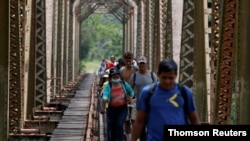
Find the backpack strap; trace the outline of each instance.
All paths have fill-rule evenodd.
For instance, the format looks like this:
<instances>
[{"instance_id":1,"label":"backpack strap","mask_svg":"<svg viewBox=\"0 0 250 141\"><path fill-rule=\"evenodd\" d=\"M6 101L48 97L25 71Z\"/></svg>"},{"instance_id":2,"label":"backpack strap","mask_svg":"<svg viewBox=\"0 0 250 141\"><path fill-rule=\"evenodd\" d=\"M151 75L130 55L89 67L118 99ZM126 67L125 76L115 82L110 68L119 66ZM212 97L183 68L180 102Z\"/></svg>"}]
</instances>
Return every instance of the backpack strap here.
<instances>
[{"instance_id":1,"label":"backpack strap","mask_svg":"<svg viewBox=\"0 0 250 141\"><path fill-rule=\"evenodd\" d=\"M184 111L187 116L188 112L188 100L186 91L184 87L184 85L178 84L179 88L181 92L181 94L184 100L184 105L183 108L184 106Z\"/></svg>"},{"instance_id":2,"label":"backpack strap","mask_svg":"<svg viewBox=\"0 0 250 141\"><path fill-rule=\"evenodd\" d=\"M186 116L186 123L189 124L188 113L188 98L186 90L184 86L185 85L178 84L179 88L181 92L182 98L183 96L184 103L183 107L184 111L184 115Z\"/></svg>"},{"instance_id":3,"label":"backpack strap","mask_svg":"<svg viewBox=\"0 0 250 141\"><path fill-rule=\"evenodd\" d=\"M136 76L136 72L134 72L133 75L133 84L132 88L136 87L135 86Z\"/></svg>"},{"instance_id":4,"label":"backpack strap","mask_svg":"<svg viewBox=\"0 0 250 141\"><path fill-rule=\"evenodd\" d=\"M121 81L123 90L125 95L125 99L127 99L127 91L126 88L127 90L125 82L122 80ZM110 102L111 100L111 96L112 84L113 83L109 82L110 90ZM124 87L125 87L125 88L124 89Z\"/></svg>"},{"instance_id":5,"label":"backpack strap","mask_svg":"<svg viewBox=\"0 0 250 141\"><path fill-rule=\"evenodd\" d=\"M125 81L122 80L121 83L122 83L122 87L124 91L125 97L126 100L127 98L127 89ZM124 86L124 87L123 88L123 86Z\"/></svg>"},{"instance_id":6,"label":"backpack strap","mask_svg":"<svg viewBox=\"0 0 250 141\"><path fill-rule=\"evenodd\" d=\"M157 83L152 83L154 84L151 84L149 89L148 94L145 100L146 108L147 112L149 112L150 108L150 100L155 90Z\"/></svg>"},{"instance_id":7,"label":"backpack strap","mask_svg":"<svg viewBox=\"0 0 250 141\"><path fill-rule=\"evenodd\" d=\"M155 80L153 72L151 70L151 77L154 84Z\"/></svg>"}]
</instances>

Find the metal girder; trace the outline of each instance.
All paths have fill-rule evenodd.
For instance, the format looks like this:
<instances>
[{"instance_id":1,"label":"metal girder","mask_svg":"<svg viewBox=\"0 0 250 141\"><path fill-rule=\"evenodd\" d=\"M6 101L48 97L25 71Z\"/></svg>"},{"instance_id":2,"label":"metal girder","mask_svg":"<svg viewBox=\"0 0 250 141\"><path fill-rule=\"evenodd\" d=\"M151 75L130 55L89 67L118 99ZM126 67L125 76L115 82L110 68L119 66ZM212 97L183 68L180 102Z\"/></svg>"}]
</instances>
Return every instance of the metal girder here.
<instances>
[{"instance_id":1,"label":"metal girder","mask_svg":"<svg viewBox=\"0 0 250 141\"><path fill-rule=\"evenodd\" d=\"M160 31L159 30L160 36L159 43L160 48L159 49L160 55L158 61L160 61L156 63L158 63L165 58L166 41L166 33L167 29L166 27L167 21L166 23L167 15L167 0L160 0L159 3L159 23L158 27Z\"/></svg>"},{"instance_id":2,"label":"metal girder","mask_svg":"<svg viewBox=\"0 0 250 141\"><path fill-rule=\"evenodd\" d=\"M130 27L129 30L129 36L130 34L129 39L129 44L130 50L134 55L134 51L133 48L134 48L133 44L133 40L134 34L133 36L134 32L133 27L134 26L133 22L135 21L133 21L134 19L132 15L129 20Z\"/></svg>"},{"instance_id":3,"label":"metal girder","mask_svg":"<svg viewBox=\"0 0 250 141\"><path fill-rule=\"evenodd\" d=\"M194 0L184 0L183 13L182 32L181 47L180 56L180 60L179 83L184 84L192 88L194 84L193 83L193 79L194 79L193 75L194 59L193 55L194 53L194 28L195 30L194 24L195 20L194 19L195 10L194 9Z\"/></svg>"},{"instance_id":4,"label":"metal girder","mask_svg":"<svg viewBox=\"0 0 250 141\"><path fill-rule=\"evenodd\" d=\"M32 63L31 60L35 60L34 58L30 59L31 55L32 54L36 54L33 52L31 53L31 50L35 48L33 47L36 45L32 45L34 41L35 40L31 37L34 37L34 31L32 35L32 32L31 32L34 27L32 23L32 21L35 21L35 19L33 19L32 15L35 15L35 12L33 12L35 7L36 6L32 7L32 1L28 1L25 6L25 17L24 21L25 25L24 30L25 28L24 37L21 39L24 39L24 45L23 54L24 58L23 69L23 90L22 97L23 95L22 101L23 99L22 106L23 106L22 110L24 111L22 114L23 117L20 119L25 120L26 120L28 115L32 115L31 114L33 110L31 109L34 107L34 99L35 89L34 84L35 76L32 77L32 83L30 81L30 74L33 74L30 72L30 68L34 69L34 66L30 67L32 65L36 63L30 64ZM22 123L21 125L22 127L19 128L23 128L23 125ZM30 91L32 88L32 94L31 91ZM29 99L33 99L33 100L29 100ZM33 84L34 85L29 85L32 84Z\"/></svg>"},{"instance_id":5,"label":"metal girder","mask_svg":"<svg viewBox=\"0 0 250 141\"><path fill-rule=\"evenodd\" d=\"M28 67L27 80L28 84L27 85L28 89L27 87L28 94L27 92L27 102L26 100L27 106L26 104L27 113L26 117L27 119L31 119L32 118L35 105L36 101L35 98L36 100L36 62L36 18L37 20L36 11L36 1L29 1L29 3L28 3L30 7L29 8L31 15L30 13L31 18L30 21L27 21L27 24L30 24L30 36L26 36L26 43L25 43L28 50L26 53L28 59L26 63L28 64L27 67ZM26 27L28 30L28 25ZM30 43L27 43L28 42Z\"/></svg>"},{"instance_id":6,"label":"metal girder","mask_svg":"<svg viewBox=\"0 0 250 141\"><path fill-rule=\"evenodd\" d=\"M216 87L217 75L218 59L220 43L220 34L222 15L222 9L223 9L221 0L213 0L212 3L212 21L211 40L211 53L210 57L211 61L210 60L211 77L211 81L210 79L211 84L210 88L211 102L211 115L214 115L215 104L217 99L216 98ZM211 122L214 122L214 117L211 116Z\"/></svg>"},{"instance_id":7,"label":"metal girder","mask_svg":"<svg viewBox=\"0 0 250 141\"><path fill-rule=\"evenodd\" d=\"M73 80L73 65L72 67L73 63L73 1L70 1L69 12L69 29L68 33L69 31L68 47L68 80L71 81Z\"/></svg>"},{"instance_id":8,"label":"metal girder","mask_svg":"<svg viewBox=\"0 0 250 141\"><path fill-rule=\"evenodd\" d=\"M41 106L46 104L46 87L47 83L46 68L46 32L45 23L46 25L45 18L45 0L36 0L36 38L35 36L36 42L36 55L35 59L36 63L35 68L36 75L35 92L36 90L35 105L36 107Z\"/></svg>"},{"instance_id":9,"label":"metal girder","mask_svg":"<svg viewBox=\"0 0 250 141\"><path fill-rule=\"evenodd\" d=\"M238 0L225 0L223 6L222 30L221 36L219 60L218 68L217 91L217 99L216 108L215 119L217 124L229 124L231 111L231 105L232 97L234 74L234 63L236 47L236 38L237 34L236 31L237 23L236 21L237 17L237 13L236 9L238 4Z\"/></svg>"},{"instance_id":10,"label":"metal girder","mask_svg":"<svg viewBox=\"0 0 250 141\"><path fill-rule=\"evenodd\" d=\"M63 17L62 10L62 4L63 4L62 0L58 0L58 10L57 17L58 15L57 22L57 43L56 47L55 45L57 54L56 59L56 64L57 62L56 66L57 70L56 75L57 78L60 78L60 81L62 81L62 60L63 62L62 57L62 29L63 29L62 26L62 19L63 21L62 15ZM62 83L62 82L58 82L57 80L56 85L56 87L60 87L62 86L58 86L61 85ZM57 91L55 92L58 93L59 93L60 90L59 90Z\"/></svg>"},{"instance_id":11,"label":"metal girder","mask_svg":"<svg viewBox=\"0 0 250 141\"><path fill-rule=\"evenodd\" d=\"M199 114L200 119L204 122L207 122L207 96L207 92L206 63L206 56L205 31L206 26L205 28L204 15L204 5L205 1L196 1L198 0L194 1L195 5L195 29L193 29L195 34L194 43L194 61L193 76L194 80L193 91L195 98L197 106L197 110Z\"/></svg>"},{"instance_id":12,"label":"metal girder","mask_svg":"<svg viewBox=\"0 0 250 141\"><path fill-rule=\"evenodd\" d=\"M9 65L9 69L10 73L9 80L9 120L9 132L12 133L16 133L18 130L20 125L21 113L21 60L21 56L20 51L21 53L21 48L20 25L20 17L21 15L19 5L20 7L20 1L18 0L11 0L10 3L10 13L9 17L10 25L10 34L9 32L10 38L9 42L10 40L9 46L10 44Z\"/></svg>"},{"instance_id":13,"label":"metal girder","mask_svg":"<svg viewBox=\"0 0 250 141\"><path fill-rule=\"evenodd\" d=\"M118 12L117 12L120 7L121 9L122 5L120 5L116 6L118 7L112 8L113 7L108 4L107 5L109 12L110 13L114 15L121 23L124 23L124 20L122 15Z\"/></svg>"},{"instance_id":14,"label":"metal girder","mask_svg":"<svg viewBox=\"0 0 250 141\"><path fill-rule=\"evenodd\" d=\"M63 68L63 74L62 79L63 77L63 81L62 83L64 87L68 82L67 77L68 73L67 75L68 64L67 60L68 54L68 47L67 43L68 39L67 35L68 33L68 12L67 14L68 9L68 5L66 0L64 0L63 3L63 19L65 19L61 22L63 22L63 35L62 39L63 55L63 65L62 70Z\"/></svg>"},{"instance_id":15,"label":"metal girder","mask_svg":"<svg viewBox=\"0 0 250 141\"><path fill-rule=\"evenodd\" d=\"M88 7L86 12L82 12L78 17L79 22L81 23L86 19L92 14L94 13L97 8L98 10L99 5L95 5L92 7Z\"/></svg>"},{"instance_id":16,"label":"metal girder","mask_svg":"<svg viewBox=\"0 0 250 141\"><path fill-rule=\"evenodd\" d=\"M81 0L80 4L76 6L76 14L78 17L78 21L79 19L80 23L89 17L89 15L90 15L96 12L98 9L107 9L105 13L109 13L114 14L114 16L118 18L122 23L126 22L132 13L131 11L133 8L133 6L129 2L122 0L114 0L110 1L102 0ZM120 10L121 4L124 10ZM100 12L101 11L97 12L100 13ZM103 11L105 10L101 10Z\"/></svg>"},{"instance_id":17,"label":"metal girder","mask_svg":"<svg viewBox=\"0 0 250 141\"><path fill-rule=\"evenodd\" d=\"M146 2L146 6L145 10L142 10L146 12L143 12L147 14L145 14L146 20L146 32L144 36L145 40L145 53L148 58L149 69L153 71L155 71L155 70L153 66L154 63L152 63L156 60L153 60L153 39L154 35L153 28L154 16L153 12L154 14L154 2L151 1L153 0L147 0Z\"/></svg>"},{"instance_id":18,"label":"metal girder","mask_svg":"<svg viewBox=\"0 0 250 141\"><path fill-rule=\"evenodd\" d=\"M20 31L19 29L20 39L20 71L20 79L21 77L20 86L21 90L20 103L20 112L21 116L20 117L21 123L23 122L25 115L26 114L24 108L26 107L24 106L25 100L24 90L25 84L24 86L25 80L24 81L25 69L25 37L25 27L24 20L27 19L27 14L23 14L26 12L26 6L25 8L26 1L24 0L20 0L19 8L20 10L19 14L20 18L19 23ZM21 126L23 125L21 124L20 124Z\"/></svg>"},{"instance_id":19,"label":"metal girder","mask_svg":"<svg viewBox=\"0 0 250 141\"><path fill-rule=\"evenodd\" d=\"M161 11L161 0L155 0L154 5L154 11L153 16L154 14L154 18L153 31L154 29L153 44L154 48L153 49L154 62L153 66L155 72L156 71L155 69L157 68L158 64L161 60L161 48L162 44L161 43L162 33L161 26L162 28L161 21L161 16L162 18Z\"/></svg>"},{"instance_id":20,"label":"metal girder","mask_svg":"<svg viewBox=\"0 0 250 141\"><path fill-rule=\"evenodd\" d=\"M205 33L204 28L204 16L203 1L188 0L184 0L183 11L182 35L181 44L180 60L179 83L186 85L192 89L197 104L198 110L199 115L202 121L205 121L207 118L206 91L206 80L205 57L205 47L204 37Z\"/></svg>"},{"instance_id":21,"label":"metal girder","mask_svg":"<svg viewBox=\"0 0 250 141\"><path fill-rule=\"evenodd\" d=\"M237 123L235 124L250 124L250 108L249 110L250 104L250 93L249 95L250 87L250 67L249 63L250 57L250 47L249 49L250 41L250 25L249 27L250 21L250 16L248 13L248 11L250 7L250 1L246 0L240 0L239 3L238 9L239 15L238 22L239 20L238 28L238 32L239 34L237 38L238 38L238 46L237 44L239 54L238 57L239 61L238 67L239 71L239 94L236 95L239 100L237 104L237 119Z\"/></svg>"},{"instance_id":22,"label":"metal girder","mask_svg":"<svg viewBox=\"0 0 250 141\"><path fill-rule=\"evenodd\" d=\"M58 54L57 49L58 39L57 35L58 29L58 0L54 0L53 3L53 21L52 30L53 28L52 35L52 51L51 56L52 60L51 67L51 75L52 73L51 77L53 78L57 77L57 56ZM52 97L58 92L57 87L58 89L57 85L57 81L53 80L51 80L51 87Z\"/></svg>"},{"instance_id":23,"label":"metal girder","mask_svg":"<svg viewBox=\"0 0 250 141\"><path fill-rule=\"evenodd\" d=\"M10 16L11 16L9 12L10 10L10 5L9 1L3 0L5 1L0 1L0 19L5 19L0 22L0 26L1 30L0 35L0 114L1 112L0 121L0 140L3 141L7 141L8 139L9 125L8 127L9 122L8 117L8 105L9 85L9 59L9 48L10 44L9 43L10 35L9 31L10 25L9 20L6 20L10 18Z\"/></svg>"},{"instance_id":24,"label":"metal girder","mask_svg":"<svg viewBox=\"0 0 250 141\"><path fill-rule=\"evenodd\" d=\"M151 34L151 36L152 40L151 38L151 51L152 67L152 71L155 71L156 73L156 63L154 63L158 60L155 58L159 55L156 55L157 46L156 45L156 41L154 37L157 36L157 32L156 32L155 28L157 28L157 24L155 22L157 17L155 13L156 13L156 6L155 8L156 3L154 2L150 2L151 17L152 19L151 24L149 28L150 28L152 36Z\"/></svg>"},{"instance_id":25,"label":"metal girder","mask_svg":"<svg viewBox=\"0 0 250 141\"><path fill-rule=\"evenodd\" d=\"M172 26L172 0L167 0L166 16L164 20L165 22L166 20L166 32L164 36L166 38L164 48L165 46L165 50L164 57L167 58L173 58L173 33L172 29L173 31Z\"/></svg>"},{"instance_id":26,"label":"metal girder","mask_svg":"<svg viewBox=\"0 0 250 141\"><path fill-rule=\"evenodd\" d=\"M143 3L141 1L137 4L138 6L138 10L137 14L138 12L137 25L137 41L136 45L137 49L136 56L141 56L142 54L142 40L143 32L142 34L143 30L142 29L144 25L142 24L143 16L142 17L143 11L142 12L143 7Z\"/></svg>"}]
</instances>

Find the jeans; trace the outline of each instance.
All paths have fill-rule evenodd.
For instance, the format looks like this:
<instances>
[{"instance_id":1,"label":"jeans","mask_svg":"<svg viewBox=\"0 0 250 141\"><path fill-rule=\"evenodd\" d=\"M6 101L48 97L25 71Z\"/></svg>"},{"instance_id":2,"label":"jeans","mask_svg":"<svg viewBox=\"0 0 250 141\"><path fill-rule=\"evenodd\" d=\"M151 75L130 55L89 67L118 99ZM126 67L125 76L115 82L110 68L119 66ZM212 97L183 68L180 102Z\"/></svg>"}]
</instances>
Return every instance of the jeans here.
<instances>
[{"instance_id":1,"label":"jeans","mask_svg":"<svg viewBox=\"0 0 250 141\"><path fill-rule=\"evenodd\" d=\"M123 141L124 139L124 130L123 126L128 112L127 105L123 105L125 106L114 107L110 106L109 105L107 113L108 121L108 125L107 125L109 129L108 129L110 132L111 133L109 138L108 141Z\"/></svg>"}]
</instances>

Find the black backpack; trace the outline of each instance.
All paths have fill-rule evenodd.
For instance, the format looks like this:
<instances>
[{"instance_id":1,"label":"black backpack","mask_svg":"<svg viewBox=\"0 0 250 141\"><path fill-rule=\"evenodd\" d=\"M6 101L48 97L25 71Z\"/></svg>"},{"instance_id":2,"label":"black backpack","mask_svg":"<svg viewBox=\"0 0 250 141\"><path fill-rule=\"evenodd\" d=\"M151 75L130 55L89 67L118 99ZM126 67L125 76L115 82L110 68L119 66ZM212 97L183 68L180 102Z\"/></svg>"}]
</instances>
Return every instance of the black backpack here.
<instances>
[{"instance_id":1,"label":"black backpack","mask_svg":"<svg viewBox=\"0 0 250 141\"><path fill-rule=\"evenodd\" d=\"M183 104L184 112L185 116L186 114L186 118L187 122L186 120L187 124L189 122L188 119L187 114L188 116L188 100L186 91L184 87L184 85L178 84L178 86L181 92L181 94L184 100L184 106ZM153 83L153 85L152 83L149 89L148 94L145 100L147 112L149 112L150 108L150 100L153 94L156 87L157 83Z\"/></svg>"}]
</instances>

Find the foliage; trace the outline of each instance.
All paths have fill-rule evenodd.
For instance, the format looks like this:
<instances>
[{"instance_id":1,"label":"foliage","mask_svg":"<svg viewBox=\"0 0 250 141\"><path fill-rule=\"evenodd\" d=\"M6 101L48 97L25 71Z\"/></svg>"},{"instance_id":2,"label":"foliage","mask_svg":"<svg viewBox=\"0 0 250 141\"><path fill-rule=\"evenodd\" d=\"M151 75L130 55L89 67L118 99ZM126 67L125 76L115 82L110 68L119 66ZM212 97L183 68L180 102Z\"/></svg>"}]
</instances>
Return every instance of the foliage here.
<instances>
[{"instance_id":1,"label":"foliage","mask_svg":"<svg viewBox=\"0 0 250 141\"><path fill-rule=\"evenodd\" d=\"M84 21L81 25L80 52L80 56L79 56L81 60L94 60L96 59L101 60L101 58L109 58L109 56L114 55L115 55L117 59L122 53L123 35L123 31L122 24L111 14L92 14L91 16Z\"/></svg>"},{"instance_id":2,"label":"foliage","mask_svg":"<svg viewBox=\"0 0 250 141\"><path fill-rule=\"evenodd\" d=\"M93 60L89 61L87 60L83 60L80 62L80 66L83 73L92 73L96 71L99 67L100 65L100 61L98 60Z\"/></svg>"}]
</instances>

